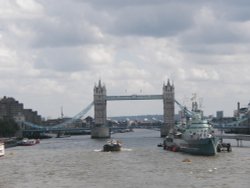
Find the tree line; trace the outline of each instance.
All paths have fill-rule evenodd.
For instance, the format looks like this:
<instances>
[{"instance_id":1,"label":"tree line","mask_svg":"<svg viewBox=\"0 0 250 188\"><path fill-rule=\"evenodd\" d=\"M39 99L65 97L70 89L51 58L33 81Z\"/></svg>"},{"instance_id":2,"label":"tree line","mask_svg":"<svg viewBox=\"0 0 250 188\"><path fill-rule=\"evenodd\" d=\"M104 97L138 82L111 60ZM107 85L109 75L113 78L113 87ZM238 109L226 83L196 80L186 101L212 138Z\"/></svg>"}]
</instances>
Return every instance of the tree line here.
<instances>
[{"instance_id":1,"label":"tree line","mask_svg":"<svg viewBox=\"0 0 250 188\"><path fill-rule=\"evenodd\" d=\"M1 120L0 118L0 137L10 137L15 136L16 133L19 129L19 127L17 123L13 120L12 119L8 120Z\"/></svg>"}]
</instances>

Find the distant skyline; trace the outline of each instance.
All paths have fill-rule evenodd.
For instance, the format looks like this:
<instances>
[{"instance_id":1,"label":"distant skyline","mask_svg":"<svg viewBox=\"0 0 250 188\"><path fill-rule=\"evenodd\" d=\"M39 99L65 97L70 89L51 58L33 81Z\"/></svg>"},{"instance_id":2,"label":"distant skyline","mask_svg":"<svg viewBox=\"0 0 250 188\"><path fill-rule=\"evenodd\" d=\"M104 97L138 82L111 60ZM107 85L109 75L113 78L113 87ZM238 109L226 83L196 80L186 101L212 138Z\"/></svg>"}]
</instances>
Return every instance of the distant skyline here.
<instances>
[{"instance_id":1,"label":"distant skyline","mask_svg":"<svg viewBox=\"0 0 250 188\"><path fill-rule=\"evenodd\" d=\"M62 0L0 0L0 97L6 96L14 98L24 104L24 108L31 108L44 117L58 118L61 114L61 107L63 106L65 116L73 116L87 106L93 99L93 88L100 78L106 86L108 95L155 94L161 94L163 83L170 79L175 84L175 98L182 103L187 104L195 92L201 100L205 115L215 115L217 110L223 110L225 116L232 116L238 101L242 106L247 106L250 100L250 1L246 0L207 1L203 0L181 0L177 1L169 0ZM120 102L108 102L108 116L136 115L147 114L163 114L162 101L122 101ZM92 110L88 115L94 115Z\"/></svg>"}]
</instances>

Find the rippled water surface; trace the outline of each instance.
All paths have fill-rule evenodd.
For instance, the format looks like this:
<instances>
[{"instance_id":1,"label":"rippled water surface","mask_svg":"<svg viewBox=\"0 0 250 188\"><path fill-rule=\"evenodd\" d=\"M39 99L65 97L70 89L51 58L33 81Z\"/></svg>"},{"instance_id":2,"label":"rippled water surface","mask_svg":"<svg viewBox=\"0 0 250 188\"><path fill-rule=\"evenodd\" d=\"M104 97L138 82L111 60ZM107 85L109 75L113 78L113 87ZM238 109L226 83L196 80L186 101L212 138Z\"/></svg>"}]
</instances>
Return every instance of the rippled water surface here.
<instances>
[{"instance_id":1,"label":"rippled water surface","mask_svg":"<svg viewBox=\"0 0 250 188\"><path fill-rule=\"evenodd\" d=\"M151 130L137 130L134 132L111 135L113 138L121 140L124 148L121 152L113 153L100 151L107 140L102 140L90 139L90 136L74 136L66 138L54 138L46 140L42 140L40 144L34 146L24 147L18 147L7 149L5 156L0 158L0 188L52 188L56 187L63 188L79 188L86 187L104 188L109 187L120 188L142 188L163 187L208 188L212 187L225 188L248 188L250 183L250 142L244 142L244 147L233 147L232 153L221 153L216 156L208 157L194 156L181 153L175 153L163 150L156 145L162 142L159 132ZM237 146L235 142L231 141L233 146ZM187 159L191 162L182 162Z\"/></svg>"}]
</instances>

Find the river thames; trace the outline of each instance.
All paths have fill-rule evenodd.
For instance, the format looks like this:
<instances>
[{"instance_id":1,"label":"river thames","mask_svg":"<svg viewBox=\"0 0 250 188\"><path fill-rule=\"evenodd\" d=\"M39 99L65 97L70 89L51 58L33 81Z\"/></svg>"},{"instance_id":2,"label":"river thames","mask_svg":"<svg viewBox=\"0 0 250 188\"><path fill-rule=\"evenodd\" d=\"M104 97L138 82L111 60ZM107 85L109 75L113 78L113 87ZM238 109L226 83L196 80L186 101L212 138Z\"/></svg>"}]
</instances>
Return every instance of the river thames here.
<instances>
[{"instance_id":1,"label":"river thames","mask_svg":"<svg viewBox=\"0 0 250 188\"><path fill-rule=\"evenodd\" d=\"M123 148L121 152L114 153L108 152L101 152L102 146L106 143L106 139L102 140L90 139L90 135L84 136L75 136L64 138L55 138L44 140L39 144L27 147L17 147L6 149L6 155L0 158L0 188L93 188L150 188L154 187L159 188L173 187L197 188L233 188L237 187L244 188L248 188L250 183L250 142L243 142L244 147L236 147L236 142L231 141L233 147L230 153L224 152L217 155L208 157L200 156L194 156L187 154L165 151L156 145L162 142L159 131L149 130L135 130L134 132L113 134L112 138L120 140L123 144ZM191 162L184 162L186 158Z\"/></svg>"}]
</instances>

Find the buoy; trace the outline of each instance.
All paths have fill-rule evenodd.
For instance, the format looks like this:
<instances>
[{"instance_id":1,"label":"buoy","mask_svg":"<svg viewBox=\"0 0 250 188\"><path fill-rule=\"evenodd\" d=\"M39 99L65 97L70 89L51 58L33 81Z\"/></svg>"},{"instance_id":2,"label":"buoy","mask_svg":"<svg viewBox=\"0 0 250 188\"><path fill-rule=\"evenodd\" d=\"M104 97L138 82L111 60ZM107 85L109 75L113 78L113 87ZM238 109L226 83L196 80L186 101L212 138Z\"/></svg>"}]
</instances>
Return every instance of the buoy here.
<instances>
[{"instance_id":1,"label":"buoy","mask_svg":"<svg viewBox=\"0 0 250 188\"><path fill-rule=\"evenodd\" d=\"M173 152L176 152L177 150L178 149L174 146L172 149Z\"/></svg>"},{"instance_id":2,"label":"buoy","mask_svg":"<svg viewBox=\"0 0 250 188\"><path fill-rule=\"evenodd\" d=\"M186 158L181 162L186 162L191 163L191 160L187 158Z\"/></svg>"}]
</instances>

